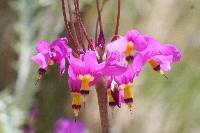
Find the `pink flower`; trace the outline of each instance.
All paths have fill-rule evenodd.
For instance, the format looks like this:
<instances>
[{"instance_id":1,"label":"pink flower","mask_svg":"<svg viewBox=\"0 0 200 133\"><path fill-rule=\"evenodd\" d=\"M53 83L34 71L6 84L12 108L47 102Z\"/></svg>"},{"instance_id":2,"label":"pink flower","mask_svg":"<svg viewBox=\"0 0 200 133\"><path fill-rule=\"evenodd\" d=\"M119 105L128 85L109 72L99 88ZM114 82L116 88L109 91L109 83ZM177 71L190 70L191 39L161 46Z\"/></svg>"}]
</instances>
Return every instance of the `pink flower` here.
<instances>
[{"instance_id":1,"label":"pink flower","mask_svg":"<svg viewBox=\"0 0 200 133\"><path fill-rule=\"evenodd\" d=\"M148 42L148 46L145 50L140 53L143 54L144 58L152 67L155 71L159 71L162 74L164 74L164 71L169 71L171 68L170 64L174 62L180 61L181 55L178 49L172 45L170 44L168 44L160 45L160 43L151 37L146 35L144 37L147 41Z\"/></svg>"},{"instance_id":2,"label":"pink flower","mask_svg":"<svg viewBox=\"0 0 200 133\"><path fill-rule=\"evenodd\" d=\"M78 121L70 120L63 118L61 118L57 120L54 126L54 128L53 133L83 133L86 129L86 127L84 123Z\"/></svg>"},{"instance_id":3,"label":"pink flower","mask_svg":"<svg viewBox=\"0 0 200 133\"><path fill-rule=\"evenodd\" d=\"M97 61L96 55L95 51L87 51L83 54L81 54L79 58L76 58L72 55L70 56L69 61L69 68L68 70L69 78L75 81L77 81L81 82L80 93L84 95L90 94L89 93L90 87L95 84L98 79L99 74L98 71L100 67Z\"/></svg>"},{"instance_id":4,"label":"pink flower","mask_svg":"<svg viewBox=\"0 0 200 133\"><path fill-rule=\"evenodd\" d=\"M68 42L67 39L68 38L60 38L55 40L50 44L46 41L39 41L36 45L36 50L38 53L32 57L32 60L39 65L40 69L40 71L42 70L46 70L49 65L58 64L60 65L60 74L63 75L65 71L65 59L66 57L67 59L71 52L71 49L66 46Z\"/></svg>"}]
</instances>

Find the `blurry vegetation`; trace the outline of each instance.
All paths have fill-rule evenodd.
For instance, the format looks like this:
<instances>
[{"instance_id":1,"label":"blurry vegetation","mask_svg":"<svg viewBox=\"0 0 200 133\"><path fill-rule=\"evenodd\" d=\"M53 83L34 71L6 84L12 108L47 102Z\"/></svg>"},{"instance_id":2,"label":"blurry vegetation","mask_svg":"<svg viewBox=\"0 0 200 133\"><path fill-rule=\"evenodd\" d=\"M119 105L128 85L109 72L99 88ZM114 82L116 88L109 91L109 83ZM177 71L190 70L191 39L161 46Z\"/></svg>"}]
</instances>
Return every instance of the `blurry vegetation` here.
<instances>
[{"instance_id":1,"label":"blurry vegetation","mask_svg":"<svg viewBox=\"0 0 200 133\"><path fill-rule=\"evenodd\" d=\"M158 0L122 0L121 10L120 31L122 35L131 28L135 28L142 32L153 36L163 43L171 43L177 46L182 52L182 61L173 65L171 71L167 74L169 78L168 81L156 73L147 65L144 68L133 89L135 96L135 108L132 113L124 106L120 109L115 110L114 115L111 119L112 132L161 133L198 133L200 130L200 117L199 113L200 107L200 36L200 0ZM36 71L37 73L37 66L31 62L31 57L34 53L34 46L37 41L43 39L50 41L57 37L66 35L63 26L63 22L60 1L48 0L0 0L0 92L0 133L19 132L18 127L23 124L29 111L32 106L39 106L41 113L37 125L37 133L51 133L55 120L62 116L73 119L73 115L70 104L71 100L67 86L67 75L60 77L56 66L51 68L38 86L34 86ZM97 104L94 90L91 96L87 97L86 108L81 110L80 119L86 122L89 132L97 132L99 128L99 117ZM117 9L117 3L113 0L108 0L105 4L103 11L103 25L107 41L108 43L114 31L114 26ZM90 35L94 35L96 18L95 0L80 0L81 12L82 18Z\"/></svg>"}]
</instances>

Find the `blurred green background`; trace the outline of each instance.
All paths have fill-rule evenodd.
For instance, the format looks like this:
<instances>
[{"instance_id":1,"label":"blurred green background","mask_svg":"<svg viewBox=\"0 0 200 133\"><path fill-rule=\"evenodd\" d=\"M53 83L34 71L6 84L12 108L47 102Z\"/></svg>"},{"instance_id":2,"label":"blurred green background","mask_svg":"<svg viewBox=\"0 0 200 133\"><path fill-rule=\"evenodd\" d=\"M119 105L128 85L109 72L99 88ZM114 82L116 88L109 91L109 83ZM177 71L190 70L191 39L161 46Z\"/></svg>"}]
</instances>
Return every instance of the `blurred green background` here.
<instances>
[{"instance_id":1,"label":"blurred green background","mask_svg":"<svg viewBox=\"0 0 200 133\"><path fill-rule=\"evenodd\" d=\"M169 79L167 80L155 73L147 64L137 80L133 89L134 93L135 106L132 112L125 106L114 111L114 116L110 115L111 129L113 133L200 133L200 0L121 0L121 6L120 33L122 35L132 28L137 28L140 32L153 36L162 43L173 43L182 53L182 58L180 62L173 64L172 69L168 74ZM61 4L59 0L0 0L0 133L14 133L20 132L20 127L26 122L31 107L36 106L40 108L40 116L36 123L36 127L37 133L48 133L52 132L54 122L61 117L73 119L73 113L71 107L71 99L67 85L67 75L59 76L57 66L53 66L37 87L34 84L37 70L37 66L31 61L31 56L35 53L34 46L37 41L43 39L51 41L57 37L66 35L64 28L62 15ZM100 125L96 94L94 89L91 94L86 100L86 107L82 108L79 119L87 125L87 132L91 133L100 131ZM117 12L117 0L106 0L102 14L103 26L106 38L106 42L109 42L114 32L115 19ZM96 9L95 0L80 0L81 16L90 35L94 36L96 17L97 16Z\"/></svg>"}]
</instances>

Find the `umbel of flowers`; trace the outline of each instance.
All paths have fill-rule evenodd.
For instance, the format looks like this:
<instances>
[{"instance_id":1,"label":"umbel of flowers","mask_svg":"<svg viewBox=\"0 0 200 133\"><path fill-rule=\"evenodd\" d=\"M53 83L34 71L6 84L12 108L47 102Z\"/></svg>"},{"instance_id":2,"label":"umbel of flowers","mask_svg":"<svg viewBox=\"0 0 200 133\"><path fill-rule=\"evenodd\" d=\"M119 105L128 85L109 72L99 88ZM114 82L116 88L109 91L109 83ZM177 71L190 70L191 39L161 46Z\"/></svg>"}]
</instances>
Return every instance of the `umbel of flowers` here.
<instances>
[{"instance_id":1,"label":"umbel of flowers","mask_svg":"<svg viewBox=\"0 0 200 133\"><path fill-rule=\"evenodd\" d=\"M41 79L44 74L48 71L50 65L59 65L59 70L61 75L68 74L68 87L70 91L72 99L72 106L75 116L78 116L81 106L85 102L84 98L89 94L91 89L97 85L100 80L104 79L104 87L100 89L105 89L107 96L106 100L109 106L113 108L117 106L121 108L121 104L126 104L131 110L134 101L133 96L132 89L136 80L138 77L144 65L149 64L155 72L157 72L166 77L165 73L171 69L171 63L179 61L181 57L179 50L174 46L170 44L165 44L161 45L156 39L148 35L142 34L134 28L123 35L118 34L120 11L120 0L118 0L118 12L116 24L115 33L113 36L112 41L105 41L102 25L101 16L101 10L99 7L99 1L96 0L97 10L98 14L97 19L97 27L94 39L90 37L85 28L80 16L78 0L74 0L75 12L77 20L78 33L75 32L75 26L72 15L70 0L67 0L67 5L70 18L68 22L68 18L67 20L64 0L61 0L62 8L66 29L68 36L66 37L56 39L50 43L46 41L39 41L36 45L37 54L32 57L32 60L39 65L37 80ZM69 48L69 43L71 44L74 48ZM87 44L85 44L84 38L86 38ZM69 68L65 67L67 63ZM64 70L67 69L67 72Z\"/></svg>"}]
</instances>

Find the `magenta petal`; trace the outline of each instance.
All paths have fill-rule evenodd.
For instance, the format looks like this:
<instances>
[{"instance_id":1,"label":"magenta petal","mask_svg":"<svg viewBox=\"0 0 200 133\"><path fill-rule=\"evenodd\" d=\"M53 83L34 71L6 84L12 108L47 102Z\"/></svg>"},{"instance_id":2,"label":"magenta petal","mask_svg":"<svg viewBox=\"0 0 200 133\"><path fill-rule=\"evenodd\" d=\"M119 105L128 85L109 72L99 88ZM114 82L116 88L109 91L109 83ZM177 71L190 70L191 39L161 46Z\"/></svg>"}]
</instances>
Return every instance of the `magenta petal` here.
<instances>
[{"instance_id":1,"label":"magenta petal","mask_svg":"<svg viewBox=\"0 0 200 133\"><path fill-rule=\"evenodd\" d=\"M84 54L83 58L85 58L83 60L85 64L85 65L89 70L94 71L98 65L98 64L95 51L88 51Z\"/></svg>"},{"instance_id":2,"label":"magenta petal","mask_svg":"<svg viewBox=\"0 0 200 133\"><path fill-rule=\"evenodd\" d=\"M159 50L161 46L160 43L161 42L159 42L152 37L148 35L143 35L144 39L147 41L148 45L146 49L147 50L152 50L150 51L155 50L153 51L158 50Z\"/></svg>"},{"instance_id":3,"label":"magenta petal","mask_svg":"<svg viewBox=\"0 0 200 133\"><path fill-rule=\"evenodd\" d=\"M133 64L133 68L131 68L135 71L140 71L141 69L145 64L145 60L143 55L139 53L137 53L134 58Z\"/></svg>"},{"instance_id":4,"label":"magenta petal","mask_svg":"<svg viewBox=\"0 0 200 133\"><path fill-rule=\"evenodd\" d=\"M108 76L116 76L121 74L125 72L127 69L126 67L118 65L107 65L103 63L104 64L100 64L103 66L101 70L100 71L103 75Z\"/></svg>"},{"instance_id":5,"label":"magenta petal","mask_svg":"<svg viewBox=\"0 0 200 133\"><path fill-rule=\"evenodd\" d=\"M142 51L147 48L147 43L145 39L144 39L142 35L137 36L134 40L134 48L138 51Z\"/></svg>"},{"instance_id":6,"label":"magenta petal","mask_svg":"<svg viewBox=\"0 0 200 133\"><path fill-rule=\"evenodd\" d=\"M139 34L140 33L136 30L129 30L131 31L127 32L125 36L128 41L130 41L134 42L135 38L137 38Z\"/></svg>"},{"instance_id":7,"label":"magenta petal","mask_svg":"<svg viewBox=\"0 0 200 133\"><path fill-rule=\"evenodd\" d=\"M170 64L173 60L173 56L172 55L166 56L160 55L158 55L151 58L156 61L156 63L157 61L159 65L160 63L161 70L165 71L169 71L171 67L170 68Z\"/></svg>"},{"instance_id":8,"label":"magenta petal","mask_svg":"<svg viewBox=\"0 0 200 133\"><path fill-rule=\"evenodd\" d=\"M113 52L113 51L117 51L121 53L125 51L127 46L128 41L127 40L125 37L122 37L110 43L106 46L106 51Z\"/></svg>"},{"instance_id":9,"label":"magenta petal","mask_svg":"<svg viewBox=\"0 0 200 133\"><path fill-rule=\"evenodd\" d=\"M65 71L65 58L62 58L60 62L60 74L63 75Z\"/></svg>"},{"instance_id":10,"label":"magenta petal","mask_svg":"<svg viewBox=\"0 0 200 133\"><path fill-rule=\"evenodd\" d=\"M43 41L39 41L36 45L36 51L39 53L47 53L49 49L49 43L47 41L41 40Z\"/></svg>"},{"instance_id":11,"label":"magenta petal","mask_svg":"<svg viewBox=\"0 0 200 133\"><path fill-rule=\"evenodd\" d=\"M60 48L61 52L64 54L62 55L69 55L71 53L71 49L67 46L68 42L67 38L65 37L63 38L59 38L53 41L51 45L52 47L56 47L55 46Z\"/></svg>"},{"instance_id":12,"label":"magenta petal","mask_svg":"<svg viewBox=\"0 0 200 133\"><path fill-rule=\"evenodd\" d=\"M164 45L163 45L161 49L161 53L164 55L173 55L173 62L179 61L181 57L181 54L179 50L174 46L170 44L166 44Z\"/></svg>"},{"instance_id":13,"label":"magenta petal","mask_svg":"<svg viewBox=\"0 0 200 133\"><path fill-rule=\"evenodd\" d=\"M38 54L32 57L32 60L40 66L40 68L41 68L45 69L48 65L48 58L43 55L44 54L39 53Z\"/></svg>"},{"instance_id":14,"label":"magenta petal","mask_svg":"<svg viewBox=\"0 0 200 133\"><path fill-rule=\"evenodd\" d=\"M71 92L80 92L81 83L82 82L76 79L75 80L70 77L68 81L68 85Z\"/></svg>"},{"instance_id":15,"label":"magenta petal","mask_svg":"<svg viewBox=\"0 0 200 133\"><path fill-rule=\"evenodd\" d=\"M59 38L53 41L51 45L54 46L59 46L64 52L66 48L66 46L68 43L68 41L66 37L62 38Z\"/></svg>"},{"instance_id":16,"label":"magenta petal","mask_svg":"<svg viewBox=\"0 0 200 133\"><path fill-rule=\"evenodd\" d=\"M77 77L72 68L71 65L68 67L68 72L69 78L73 79L74 80L78 79L77 78Z\"/></svg>"},{"instance_id":17,"label":"magenta petal","mask_svg":"<svg viewBox=\"0 0 200 133\"><path fill-rule=\"evenodd\" d=\"M160 65L161 70L165 71L169 71L171 68L170 64L171 63L167 62L165 63L164 63Z\"/></svg>"}]
</instances>

